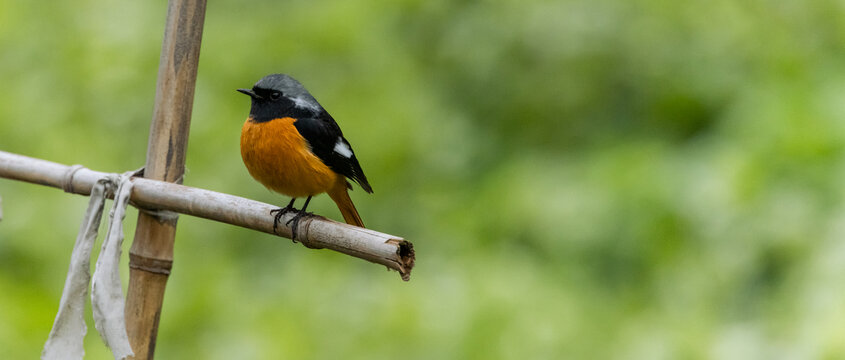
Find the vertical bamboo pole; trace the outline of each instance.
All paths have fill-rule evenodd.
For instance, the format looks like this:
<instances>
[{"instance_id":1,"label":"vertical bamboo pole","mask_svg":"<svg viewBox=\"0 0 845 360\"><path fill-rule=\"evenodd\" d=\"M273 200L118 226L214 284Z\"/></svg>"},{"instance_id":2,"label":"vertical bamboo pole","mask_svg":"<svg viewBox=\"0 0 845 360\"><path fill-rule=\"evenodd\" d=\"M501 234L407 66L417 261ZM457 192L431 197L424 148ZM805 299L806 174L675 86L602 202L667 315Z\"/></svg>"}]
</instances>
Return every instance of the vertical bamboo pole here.
<instances>
[{"instance_id":1,"label":"vertical bamboo pole","mask_svg":"<svg viewBox=\"0 0 845 360\"><path fill-rule=\"evenodd\" d=\"M154 110L149 138L145 171L146 178L179 183L184 172L185 158L206 4L206 0L169 0L168 10L158 74ZM130 277L125 311L127 331L136 359L153 359L157 334L165 287L172 264L176 219L162 219L140 212L135 237L130 252Z\"/></svg>"}]
</instances>

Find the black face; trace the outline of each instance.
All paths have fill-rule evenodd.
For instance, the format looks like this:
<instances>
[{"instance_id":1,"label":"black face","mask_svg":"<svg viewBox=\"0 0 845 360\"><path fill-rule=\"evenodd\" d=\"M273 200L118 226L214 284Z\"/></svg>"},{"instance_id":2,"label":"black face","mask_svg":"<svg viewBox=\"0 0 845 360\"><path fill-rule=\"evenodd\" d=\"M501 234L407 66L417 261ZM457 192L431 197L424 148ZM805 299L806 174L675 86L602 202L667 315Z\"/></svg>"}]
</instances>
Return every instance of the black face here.
<instances>
[{"instance_id":1,"label":"black face","mask_svg":"<svg viewBox=\"0 0 845 360\"><path fill-rule=\"evenodd\" d=\"M279 118L287 117L291 117L295 109L294 102L280 91L255 87L252 90L238 89L238 91L250 96L252 99L252 104L250 112L250 116L254 122L264 122Z\"/></svg>"}]
</instances>

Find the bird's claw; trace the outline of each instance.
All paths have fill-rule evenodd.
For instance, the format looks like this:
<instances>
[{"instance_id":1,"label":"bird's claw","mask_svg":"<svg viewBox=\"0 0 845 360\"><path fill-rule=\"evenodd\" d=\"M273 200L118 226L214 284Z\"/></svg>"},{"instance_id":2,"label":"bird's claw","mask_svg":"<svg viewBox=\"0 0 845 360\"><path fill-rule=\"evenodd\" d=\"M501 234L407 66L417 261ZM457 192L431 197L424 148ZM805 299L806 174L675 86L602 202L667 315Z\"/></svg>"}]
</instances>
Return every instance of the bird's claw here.
<instances>
[{"instance_id":1,"label":"bird's claw","mask_svg":"<svg viewBox=\"0 0 845 360\"><path fill-rule=\"evenodd\" d=\"M293 211L298 211L290 204L285 207L272 210L270 212L271 215L274 215L274 222L273 229L274 233L278 234L277 229L283 215Z\"/></svg>"},{"instance_id":2,"label":"bird's claw","mask_svg":"<svg viewBox=\"0 0 845 360\"><path fill-rule=\"evenodd\" d=\"M296 243L299 221L304 217L309 217L313 215L313 213L303 211L299 211L294 217L288 220L285 224L290 225L292 233L292 241Z\"/></svg>"}]
</instances>

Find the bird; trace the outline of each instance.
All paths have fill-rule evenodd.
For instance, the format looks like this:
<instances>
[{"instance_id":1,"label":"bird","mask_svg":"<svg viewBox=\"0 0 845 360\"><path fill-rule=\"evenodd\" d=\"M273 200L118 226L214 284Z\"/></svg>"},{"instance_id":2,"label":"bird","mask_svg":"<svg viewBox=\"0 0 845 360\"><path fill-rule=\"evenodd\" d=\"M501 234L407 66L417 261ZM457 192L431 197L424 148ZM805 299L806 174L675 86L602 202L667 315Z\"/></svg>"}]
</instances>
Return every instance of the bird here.
<instances>
[{"instance_id":1,"label":"bird","mask_svg":"<svg viewBox=\"0 0 845 360\"><path fill-rule=\"evenodd\" d=\"M242 159L250 175L269 190L292 197L287 206L272 210L270 215L274 215L274 234L283 215L290 212L297 213L285 223L291 226L292 240L296 242L298 225L302 217L314 215L306 211L311 198L326 192L336 204L347 224L364 227L363 222L348 193L353 188L348 180L355 182L368 194L373 191L350 144L334 119L300 82L287 74L271 74L262 78L250 89L236 89L252 98L249 115L242 128L240 142ZM296 198L307 198L299 211L294 208Z\"/></svg>"}]
</instances>

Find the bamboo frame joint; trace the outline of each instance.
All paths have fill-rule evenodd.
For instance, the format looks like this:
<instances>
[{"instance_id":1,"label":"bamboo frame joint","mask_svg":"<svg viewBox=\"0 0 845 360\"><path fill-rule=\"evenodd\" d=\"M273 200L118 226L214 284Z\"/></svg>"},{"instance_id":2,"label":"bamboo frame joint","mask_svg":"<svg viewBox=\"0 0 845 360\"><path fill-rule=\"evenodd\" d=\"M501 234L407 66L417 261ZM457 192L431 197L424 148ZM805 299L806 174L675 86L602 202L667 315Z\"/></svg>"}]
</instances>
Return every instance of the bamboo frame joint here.
<instances>
[{"instance_id":1,"label":"bamboo frame joint","mask_svg":"<svg viewBox=\"0 0 845 360\"><path fill-rule=\"evenodd\" d=\"M151 209L142 207L134 203L130 203L134 206L141 212L148 215L156 220L159 224L169 224L175 226L176 223L179 217L179 213L167 210L159 209Z\"/></svg>"}]
</instances>

